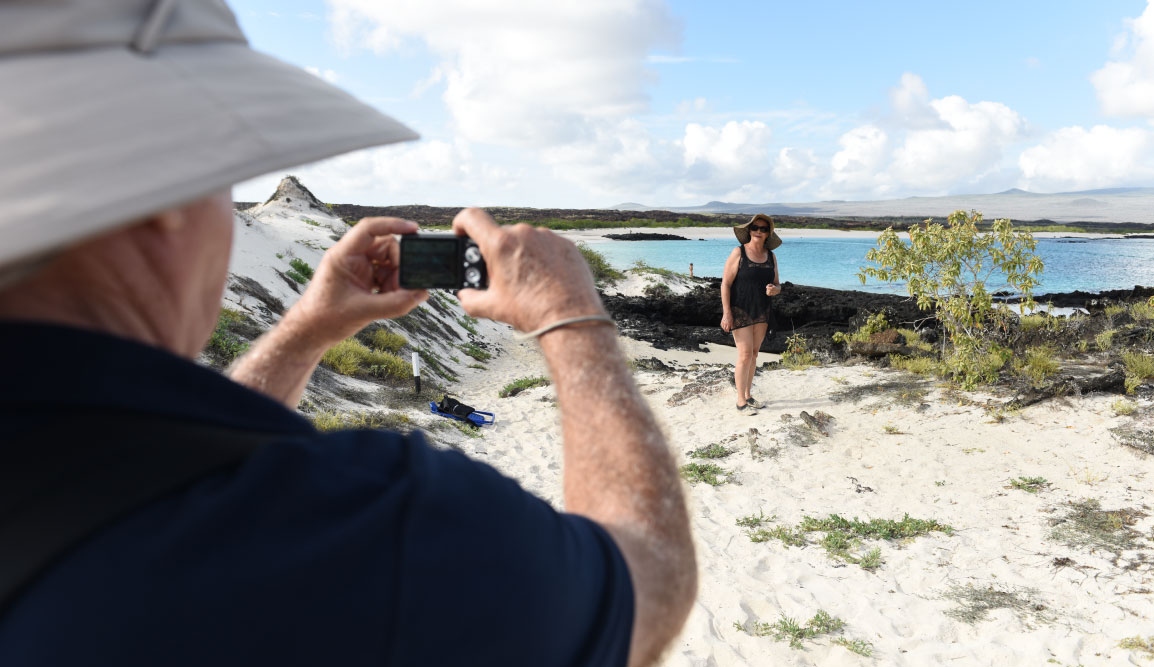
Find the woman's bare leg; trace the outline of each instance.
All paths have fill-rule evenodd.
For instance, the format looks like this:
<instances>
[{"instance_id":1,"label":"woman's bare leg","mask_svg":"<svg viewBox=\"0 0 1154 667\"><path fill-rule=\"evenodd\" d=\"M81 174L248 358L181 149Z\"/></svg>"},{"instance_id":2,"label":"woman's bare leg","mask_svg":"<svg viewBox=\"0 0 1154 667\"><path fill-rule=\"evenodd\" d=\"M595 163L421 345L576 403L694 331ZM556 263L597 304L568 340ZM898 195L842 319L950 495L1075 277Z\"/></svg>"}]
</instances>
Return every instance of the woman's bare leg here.
<instances>
[{"instance_id":1,"label":"woman's bare leg","mask_svg":"<svg viewBox=\"0 0 1154 667\"><path fill-rule=\"evenodd\" d=\"M752 333L750 346L752 351L749 357L744 394L746 399L750 398L752 382L756 371L758 353L763 342L768 328L767 324L762 323L747 327Z\"/></svg>"},{"instance_id":2,"label":"woman's bare leg","mask_svg":"<svg viewBox=\"0 0 1154 667\"><path fill-rule=\"evenodd\" d=\"M756 325L736 329L732 332L738 357L735 364L735 385L737 393L737 406L745 405L749 397L749 391L752 380L752 369L760 343L755 330L762 325ZM764 337L764 327L761 335Z\"/></svg>"}]
</instances>

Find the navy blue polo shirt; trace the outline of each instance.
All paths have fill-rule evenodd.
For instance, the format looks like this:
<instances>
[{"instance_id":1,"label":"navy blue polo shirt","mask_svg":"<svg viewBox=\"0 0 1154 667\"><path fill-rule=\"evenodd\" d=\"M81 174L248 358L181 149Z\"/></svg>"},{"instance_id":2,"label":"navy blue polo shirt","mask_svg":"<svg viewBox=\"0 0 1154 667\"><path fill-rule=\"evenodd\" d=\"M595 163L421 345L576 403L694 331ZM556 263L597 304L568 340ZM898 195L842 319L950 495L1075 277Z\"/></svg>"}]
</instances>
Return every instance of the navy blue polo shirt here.
<instances>
[{"instance_id":1,"label":"navy blue polo shirt","mask_svg":"<svg viewBox=\"0 0 1154 667\"><path fill-rule=\"evenodd\" d=\"M0 385L0 425L67 416L72 409L163 415L231 428L285 434L286 440L264 446L242 464L136 510L85 541L39 579L0 620L0 664L6 667L86 665L134 666L327 665L343 667L393 665L625 665L635 606L626 564L608 533L589 519L558 512L488 466L451 451L433 450L420 436L368 431L319 434L295 412L212 371L162 351L117 338L61 327L0 323L0 348L5 351L5 380Z\"/></svg>"}]
</instances>

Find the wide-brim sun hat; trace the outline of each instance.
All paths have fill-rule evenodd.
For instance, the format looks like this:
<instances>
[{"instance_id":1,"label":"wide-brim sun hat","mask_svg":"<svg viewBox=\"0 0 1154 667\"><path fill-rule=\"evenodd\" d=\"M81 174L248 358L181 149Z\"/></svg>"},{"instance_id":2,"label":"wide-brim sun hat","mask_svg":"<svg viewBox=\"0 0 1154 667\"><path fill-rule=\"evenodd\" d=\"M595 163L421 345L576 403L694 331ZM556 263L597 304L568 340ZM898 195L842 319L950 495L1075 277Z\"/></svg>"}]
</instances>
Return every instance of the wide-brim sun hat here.
<instances>
[{"instance_id":1,"label":"wide-brim sun hat","mask_svg":"<svg viewBox=\"0 0 1154 667\"><path fill-rule=\"evenodd\" d=\"M733 227L734 234L742 245L749 243L751 237L750 226L759 221L766 223L770 227L770 231L766 238L765 247L769 250L774 250L782 244L781 238L776 234L774 221L770 216L763 214L756 214L747 223Z\"/></svg>"},{"instance_id":2,"label":"wide-brim sun hat","mask_svg":"<svg viewBox=\"0 0 1154 667\"><path fill-rule=\"evenodd\" d=\"M50 2L0 2L0 267L36 258L162 210L196 200L255 176L363 148L419 138L415 132L310 73L251 50L230 9L220 0L54 0Z\"/></svg>"}]
</instances>

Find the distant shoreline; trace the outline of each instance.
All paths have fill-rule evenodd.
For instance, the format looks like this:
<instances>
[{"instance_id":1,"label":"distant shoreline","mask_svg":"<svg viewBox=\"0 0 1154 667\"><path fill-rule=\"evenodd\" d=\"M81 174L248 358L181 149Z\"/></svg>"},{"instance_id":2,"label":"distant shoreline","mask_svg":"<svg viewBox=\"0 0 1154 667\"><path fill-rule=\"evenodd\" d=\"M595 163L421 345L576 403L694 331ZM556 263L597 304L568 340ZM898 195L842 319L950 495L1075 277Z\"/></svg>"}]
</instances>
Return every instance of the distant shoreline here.
<instances>
[{"instance_id":1,"label":"distant shoreline","mask_svg":"<svg viewBox=\"0 0 1154 667\"><path fill-rule=\"evenodd\" d=\"M501 224L524 222L560 231L597 231L674 229L681 230L704 228L726 229L747 222L750 216L746 213L684 213L658 210L636 211L609 209L547 209L512 207L487 207L487 211ZM888 215L860 216L788 215L774 214L778 230L790 229L844 231L884 231L888 226L901 231L922 223L928 216L894 216ZM447 227L461 208L418 205L390 206L367 206L348 204L325 204L333 214L349 223L370 216L391 216L412 220L425 227ZM1034 229L1038 232L1126 234L1154 234L1154 223L1085 221L1055 222L1049 219L1026 220L1012 219L1015 226ZM241 211L252 206L257 202L234 202L234 207ZM944 215L933 220L944 221Z\"/></svg>"}]
</instances>

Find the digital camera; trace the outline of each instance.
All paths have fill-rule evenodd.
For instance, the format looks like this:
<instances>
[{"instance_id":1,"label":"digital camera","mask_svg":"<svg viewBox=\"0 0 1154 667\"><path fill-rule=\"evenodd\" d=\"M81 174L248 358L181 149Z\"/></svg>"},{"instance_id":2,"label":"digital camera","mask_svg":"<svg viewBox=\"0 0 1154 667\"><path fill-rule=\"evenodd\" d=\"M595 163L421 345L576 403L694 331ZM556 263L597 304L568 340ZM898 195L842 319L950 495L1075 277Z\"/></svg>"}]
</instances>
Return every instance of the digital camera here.
<instances>
[{"instance_id":1,"label":"digital camera","mask_svg":"<svg viewBox=\"0 0 1154 667\"><path fill-rule=\"evenodd\" d=\"M448 289L455 290L464 288L485 289L488 285L486 266L478 245L468 237L447 233L437 233L401 235L400 250L399 283L403 289Z\"/></svg>"}]
</instances>

